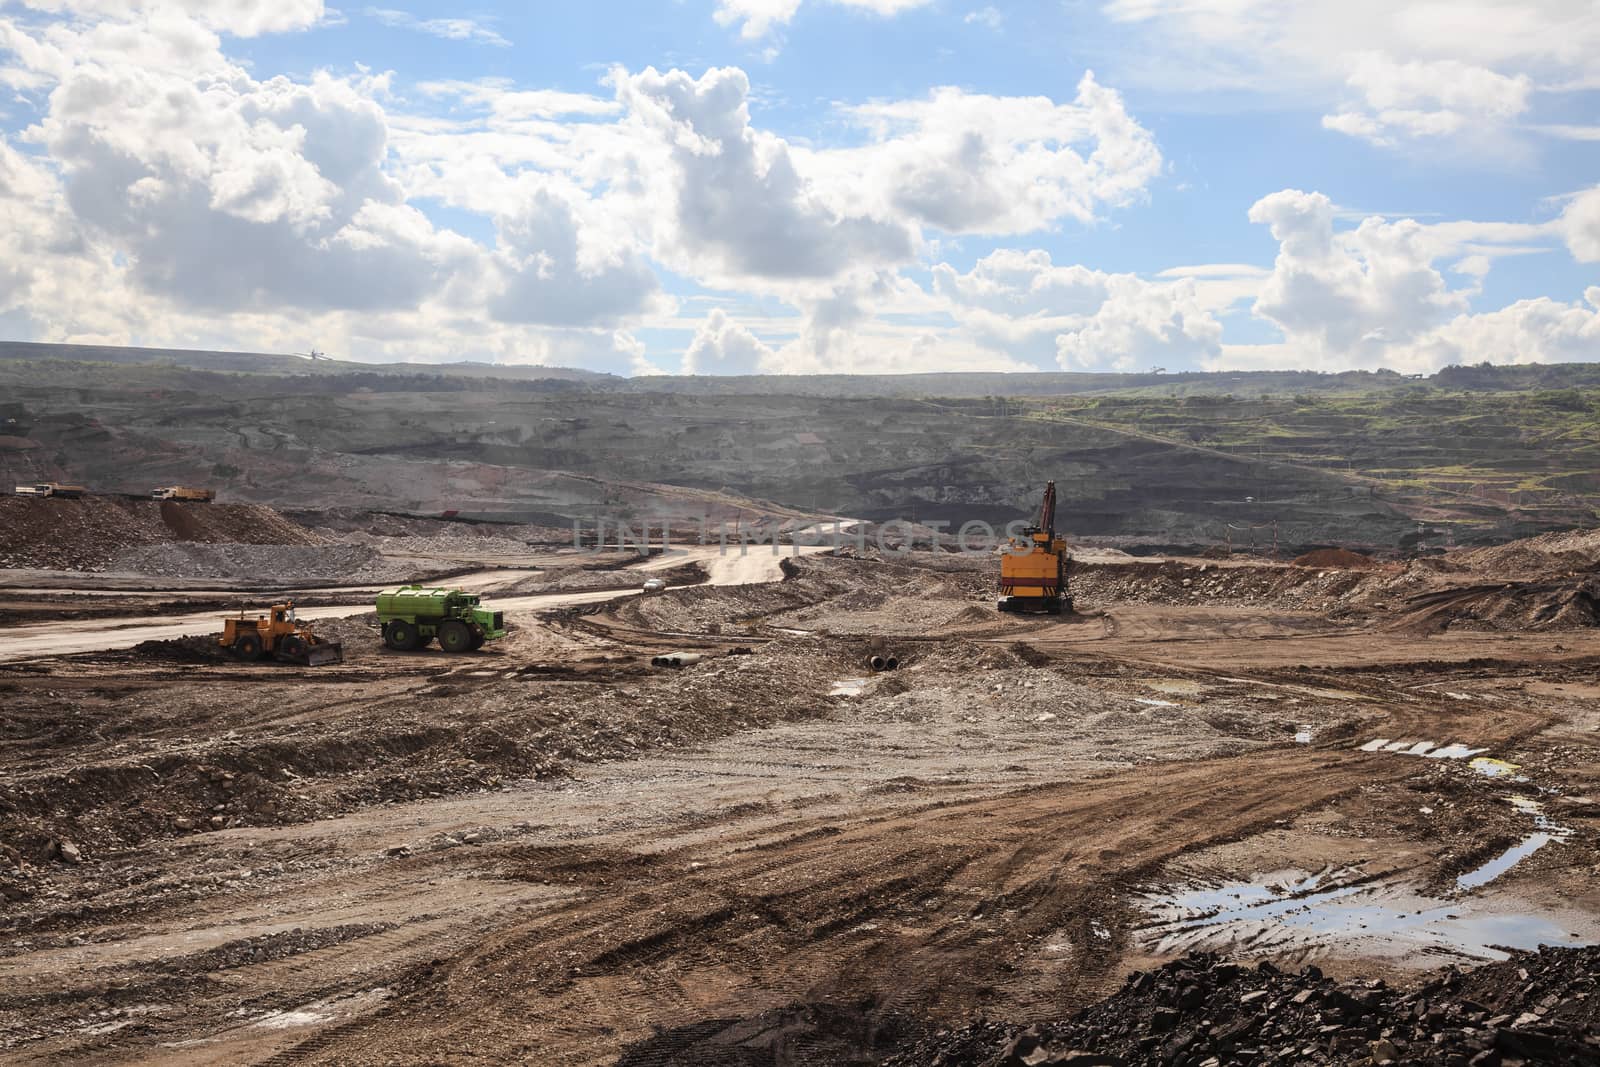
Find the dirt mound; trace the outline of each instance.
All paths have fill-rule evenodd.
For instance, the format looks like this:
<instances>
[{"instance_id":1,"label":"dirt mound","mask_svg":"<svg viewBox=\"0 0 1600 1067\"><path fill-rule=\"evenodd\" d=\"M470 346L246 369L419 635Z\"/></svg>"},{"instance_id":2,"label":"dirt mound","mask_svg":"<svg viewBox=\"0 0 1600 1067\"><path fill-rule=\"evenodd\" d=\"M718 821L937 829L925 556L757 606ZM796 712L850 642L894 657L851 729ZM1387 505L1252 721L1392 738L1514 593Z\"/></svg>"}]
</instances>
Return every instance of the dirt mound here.
<instances>
[{"instance_id":1,"label":"dirt mound","mask_svg":"<svg viewBox=\"0 0 1600 1067\"><path fill-rule=\"evenodd\" d=\"M1458 551L1449 554L1447 559L1465 565L1475 572L1486 575L1527 578L1544 578L1593 571L1600 563L1600 530L1579 530L1537 536L1490 547Z\"/></svg>"},{"instance_id":2,"label":"dirt mound","mask_svg":"<svg viewBox=\"0 0 1600 1067\"><path fill-rule=\"evenodd\" d=\"M319 535L284 518L268 506L247 504L190 504L109 497L88 497L80 499L0 497L0 568L31 568L77 570L103 570L118 553L137 547L178 542L233 543L264 545L317 545L325 542Z\"/></svg>"},{"instance_id":3,"label":"dirt mound","mask_svg":"<svg viewBox=\"0 0 1600 1067\"><path fill-rule=\"evenodd\" d=\"M1558 1065L1594 1064L1600 1056L1600 947L1539 950L1463 974L1450 967L1419 989L1400 992L1380 981L1341 984L1312 966L1287 974L1265 962L1250 968L1206 954L1194 954L1153 971L1132 973L1118 993L1067 1020L1020 1027L984 1023L928 1039L888 1061L891 1065L940 1064L949 1067L1009 1067L1013 1065L1279 1062L1338 1064L1435 1064L1523 1062Z\"/></svg>"},{"instance_id":4,"label":"dirt mound","mask_svg":"<svg viewBox=\"0 0 1600 1067\"><path fill-rule=\"evenodd\" d=\"M1379 566L1378 562L1367 556L1341 548L1324 548L1305 553L1292 561L1295 566L1317 568L1366 569Z\"/></svg>"},{"instance_id":5,"label":"dirt mound","mask_svg":"<svg viewBox=\"0 0 1600 1067\"><path fill-rule=\"evenodd\" d=\"M1575 581L1504 583L1453 588L1422 593L1406 601L1391 626L1430 634L1448 630L1551 631L1586 629L1600 625L1600 577Z\"/></svg>"},{"instance_id":6,"label":"dirt mound","mask_svg":"<svg viewBox=\"0 0 1600 1067\"><path fill-rule=\"evenodd\" d=\"M145 641L135 646L130 652L137 658L154 662L185 663L191 664L225 662L230 657L214 637L186 636L174 639Z\"/></svg>"}]
</instances>

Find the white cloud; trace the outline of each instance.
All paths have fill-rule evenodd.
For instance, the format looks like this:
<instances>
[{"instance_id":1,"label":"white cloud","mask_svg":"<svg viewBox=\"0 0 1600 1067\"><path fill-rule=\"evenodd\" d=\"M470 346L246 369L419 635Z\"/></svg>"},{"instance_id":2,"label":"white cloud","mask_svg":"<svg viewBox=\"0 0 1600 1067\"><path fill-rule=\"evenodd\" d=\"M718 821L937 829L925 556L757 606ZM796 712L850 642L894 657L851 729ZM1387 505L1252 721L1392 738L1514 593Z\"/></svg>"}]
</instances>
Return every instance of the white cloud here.
<instances>
[{"instance_id":1,"label":"white cloud","mask_svg":"<svg viewBox=\"0 0 1600 1067\"><path fill-rule=\"evenodd\" d=\"M498 47L510 47L511 42L496 31L471 19L463 18L422 18L402 10L373 7L367 7L364 14L390 27L415 31L443 39L476 42Z\"/></svg>"},{"instance_id":2,"label":"white cloud","mask_svg":"<svg viewBox=\"0 0 1600 1067\"><path fill-rule=\"evenodd\" d=\"M1138 197L1161 170L1162 159L1153 137L1129 116L1119 94L1098 84L1091 71L1082 76L1072 103L1059 104L1045 97L995 97L948 87L934 90L927 99L865 105L848 109L848 114L875 134L876 142L864 148L835 154L827 161L836 185L873 197L881 210L897 213L950 233L1025 233L1050 226L1063 219L1091 222L1101 207L1125 205Z\"/></svg>"},{"instance_id":3,"label":"white cloud","mask_svg":"<svg viewBox=\"0 0 1600 1067\"><path fill-rule=\"evenodd\" d=\"M1561 232L1574 258L1583 263L1600 262L1600 184L1573 197L1563 212L1558 224Z\"/></svg>"},{"instance_id":4,"label":"white cloud","mask_svg":"<svg viewBox=\"0 0 1600 1067\"><path fill-rule=\"evenodd\" d=\"M1126 66L1143 81L1185 93L1214 89L1245 89L1282 99L1286 94L1331 105L1343 90L1355 96L1323 119L1327 128L1382 144L1457 136L1479 139L1486 151L1503 151L1503 141L1488 134L1528 117L1532 91L1571 92L1593 87L1600 74L1600 17L1589 0L1458 0L1394 5L1386 0L1350 0L1334 6L1319 0L1108 0L1103 9L1112 21L1138 27L1137 47Z\"/></svg>"},{"instance_id":5,"label":"white cloud","mask_svg":"<svg viewBox=\"0 0 1600 1067\"><path fill-rule=\"evenodd\" d=\"M907 222L869 215L828 201L800 168L786 141L752 127L747 104L749 81L738 68L714 68L697 79L681 71L659 72L651 67L636 75L618 71L612 76L632 130L640 134L635 163L651 204L671 209L654 213L656 254L673 267L715 285L728 286L759 279L800 281L833 279L848 270L906 262L916 249L917 234Z\"/></svg>"},{"instance_id":6,"label":"white cloud","mask_svg":"<svg viewBox=\"0 0 1600 1067\"><path fill-rule=\"evenodd\" d=\"M1410 219L1392 223L1369 217L1352 233L1335 233L1333 203L1321 194L1287 189L1259 200L1249 211L1250 221L1268 225L1280 246L1274 269L1253 306L1255 313L1281 327L1289 341L1314 361L1340 360L1355 366L1382 366L1395 346L1410 342L1451 314L1466 310L1467 294L1452 291L1431 264L1433 257L1423 226Z\"/></svg>"},{"instance_id":7,"label":"white cloud","mask_svg":"<svg viewBox=\"0 0 1600 1067\"><path fill-rule=\"evenodd\" d=\"M618 227L585 191L567 180L517 178L497 169L502 199L483 209L498 230L495 250L435 224L411 200L417 192L391 172L387 77L256 78L226 56L209 24L231 10L235 28L267 23L224 5L200 21L155 6L126 18L62 20L25 25L0 16L0 45L10 54L3 78L49 87L43 113L26 138L43 151L35 161L0 141L0 260L29 267L0 272L0 312L24 313L36 338L298 349L309 343L343 354L389 358L494 358L520 362L574 361L624 367L641 354L628 324L671 309L636 240L618 237ZM616 113L614 101L592 108L576 94L515 95L503 101L516 117L541 111Z\"/></svg>"},{"instance_id":8,"label":"white cloud","mask_svg":"<svg viewBox=\"0 0 1600 1067\"><path fill-rule=\"evenodd\" d=\"M741 38L751 41L759 40L777 29L790 23L802 6L804 0L720 0L713 16L718 24L724 26L738 25ZM835 5L868 12L884 18L930 4L933 0L825 0Z\"/></svg>"},{"instance_id":9,"label":"white cloud","mask_svg":"<svg viewBox=\"0 0 1600 1067\"><path fill-rule=\"evenodd\" d=\"M192 21L210 30L245 37L305 29L322 22L327 13L323 0L18 0L21 6L47 13L72 16L84 20L149 18L164 21Z\"/></svg>"},{"instance_id":10,"label":"white cloud","mask_svg":"<svg viewBox=\"0 0 1600 1067\"><path fill-rule=\"evenodd\" d=\"M1485 134L1521 115L1528 107L1533 84L1527 75L1506 76L1485 68L1450 60L1398 62L1380 53L1365 53L1355 58L1347 82L1362 98L1341 112L1323 117L1323 126L1383 145L1391 145L1405 137L1439 137L1462 133Z\"/></svg>"},{"instance_id":11,"label":"white cloud","mask_svg":"<svg viewBox=\"0 0 1600 1067\"><path fill-rule=\"evenodd\" d=\"M1004 14L993 6L986 6L982 8L968 12L963 19L964 24L975 24L983 26L992 31L997 31L1002 27L1004 20Z\"/></svg>"},{"instance_id":12,"label":"white cloud","mask_svg":"<svg viewBox=\"0 0 1600 1067\"><path fill-rule=\"evenodd\" d=\"M761 373L774 363L774 351L743 326L729 318L723 309L714 307L697 331L683 357L682 374L723 374L748 375Z\"/></svg>"},{"instance_id":13,"label":"white cloud","mask_svg":"<svg viewBox=\"0 0 1600 1067\"><path fill-rule=\"evenodd\" d=\"M1080 266L1055 266L1047 252L1000 250L982 259L965 275L942 263L933 269L933 289L974 345L1039 366L1053 360L1065 369L1132 369L1148 362L1167 363L1214 356L1223 330L1203 301L1194 279L1154 283L1129 274L1108 274Z\"/></svg>"},{"instance_id":14,"label":"white cloud","mask_svg":"<svg viewBox=\"0 0 1600 1067\"><path fill-rule=\"evenodd\" d=\"M1285 334L1285 347L1267 350L1275 358L1291 352L1293 365L1327 369L1388 367L1422 373L1453 362L1523 362L1600 359L1600 309L1539 298L1490 312L1472 313L1469 306L1489 268L1488 257L1480 252L1457 262L1454 269L1471 280L1466 287L1452 289L1432 263L1460 246L1462 236L1495 232L1495 228L1466 222L1427 228L1414 220L1365 219L1354 231L1335 232L1333 204L1323 194L1284 190L1259 200L1250 210L1250 220L1268 225L1281 247L1273 270L1253 308L1256 314L1276 324ZM1251 357L1232 351L1221 365L1244 365ZM1514 227L1499 236L1513 236L1534 227ZM1593 306L1600 290L1591 288L1585 295Z\"/></svg>"},{"instance_id":15,"label":"white cloud","mask_svg":"<svg viewBox=\"0 0 1600 1067\"><path fill-rule=\"evenodd\" d=\"M604 244L605 227L585 225L584 216L596 207L580 190L530 178L520 193L516 210L496 219L503 287L489 299L489 310L498 321L586 327L617 327L670 305L660 294L660 281L637 249L628 243Z\"/></svg>"},{"instance_id":16,"label":"white cloud","mask_svg":"<svg viewBox=\"0 0 1600 1067\"><path fill-rule=\"evenodd\" d=\"M1125 371L1145 368L1153 363L1201 361L1215 357L1220 350L1222 327L1199 300L1193 280L1161 285L1150 283L1131 275L1112 275L1107 278L1107 300L1082 324L1066 330L1056 336L1057 361L1064 370L1112 369Z\"/></svg>"},{"instance_id":17,"label":"white cloud","mask_svg":"<svg viewBox=\"0 0 1600 1067\"><path fill-rule=\"evenodd\" d=\"M1460 315L1422 339L1408 355L1408 364L1431 369L1454 363L1531 363L1592 362L1600 360L1600 285L1586 289L1585 300L1568 304L1546 298L1519 301L1501 310L1473 315Z\"/></svg>"}]
</instances>

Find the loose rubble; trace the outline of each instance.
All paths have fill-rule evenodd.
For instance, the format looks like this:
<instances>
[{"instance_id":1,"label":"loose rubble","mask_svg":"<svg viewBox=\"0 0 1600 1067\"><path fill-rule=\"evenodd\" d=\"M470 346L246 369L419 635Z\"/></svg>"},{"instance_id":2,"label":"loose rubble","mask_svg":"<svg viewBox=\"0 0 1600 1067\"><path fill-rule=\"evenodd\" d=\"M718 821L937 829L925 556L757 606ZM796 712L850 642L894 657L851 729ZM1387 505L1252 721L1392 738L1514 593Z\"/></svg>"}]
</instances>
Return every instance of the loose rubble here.
<instances>
[{"instance_id":1,"label":"loose rubble","mask_svg":"<svg viewBox=\"0 0 1600 1067\"><path fill-rule=\"evenodd\" d=\"M1192 954L1151 971L1131 973L1119 992L1065 1020L1022 1027L988 1022L931 1036L886 1061L895 1067L1055 1067L1059 1065L1161 1064L1176 1067L1219 1067L1224 1064L1401 1064L1509 1067L1514 1064L1593 1065L1600 1057L1600 948L1541 949L1465 973L1449 967L1417 989L1397 989L1380 980L1341 983L1314 966L1287 972L1264 960L1253 967L1210 954Z\"/></svg>"}]
</instances>

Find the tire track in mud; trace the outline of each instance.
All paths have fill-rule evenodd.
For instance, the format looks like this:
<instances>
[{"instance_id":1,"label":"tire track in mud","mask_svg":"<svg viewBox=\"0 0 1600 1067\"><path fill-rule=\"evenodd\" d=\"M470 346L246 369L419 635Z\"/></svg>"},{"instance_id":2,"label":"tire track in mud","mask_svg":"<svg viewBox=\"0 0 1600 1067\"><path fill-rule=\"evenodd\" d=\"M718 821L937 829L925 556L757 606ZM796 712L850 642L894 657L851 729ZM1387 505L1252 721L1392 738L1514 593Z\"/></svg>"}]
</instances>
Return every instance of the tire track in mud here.
<instances>
[{"instance_id":1,"label":"tire track in mud","mask_svg":"<svg viewBox=\"0 0 1600 1067\"><path fill-rule=\"evenodd\" d=\"M555 1062L601 1062L657 1027L672 1028L719 1015L742 1015L800 1000L853 998L886 1010L942 1017L1087 998L1116 971L1116 946L1088 943L1069 967L1042 963L1038 951L1045 938L1098 921L1121 929L1112 890L1144 878L1177 855L1249 835L1379 779L1404 777L1409 768L1353 752L1275 751L1096 779L1091 785L1049 786L1000 797L913 808L862 824L832 819L837 832L791 835L766 855L732 852L690 868L703 849L661 855L621 891L596 886L586 897L501 930L404 996L404 1022L390 1008L372 1025L326 1047L324 1062L379 1062L401 1055L443 1055L448 1049L486 1047Z\"/></svg>"}]
</instances>

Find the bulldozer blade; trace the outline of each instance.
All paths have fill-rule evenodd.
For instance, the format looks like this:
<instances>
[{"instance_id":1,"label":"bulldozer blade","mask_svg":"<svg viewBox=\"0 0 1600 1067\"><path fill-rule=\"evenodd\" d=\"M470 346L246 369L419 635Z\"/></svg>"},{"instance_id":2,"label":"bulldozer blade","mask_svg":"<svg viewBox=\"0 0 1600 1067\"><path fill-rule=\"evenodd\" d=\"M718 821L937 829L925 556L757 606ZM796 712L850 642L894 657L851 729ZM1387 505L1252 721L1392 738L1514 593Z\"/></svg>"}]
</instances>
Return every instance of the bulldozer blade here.
<instances>
[{"instance_id":1,"label":"bulldozer blade","mask_svg":"<svg viewBox=\"0 0 1600 1067\"><path fill-rule=\"evenodd\" d=\"M336 642L323 642L308 648L304 658L305 665L314 666L343 663L342 643Z\"/></svg>"}]
</instances>

